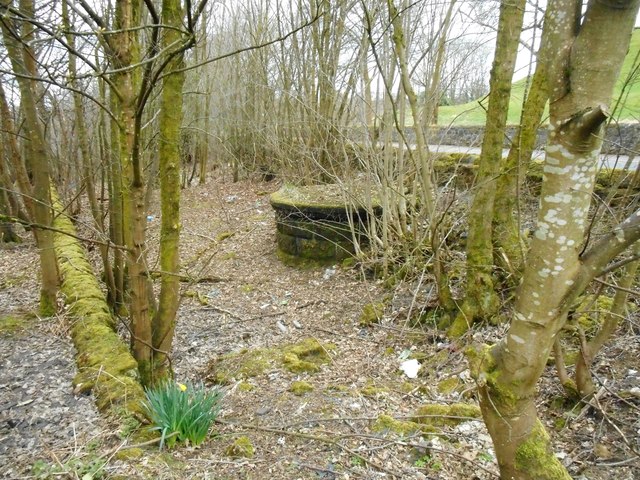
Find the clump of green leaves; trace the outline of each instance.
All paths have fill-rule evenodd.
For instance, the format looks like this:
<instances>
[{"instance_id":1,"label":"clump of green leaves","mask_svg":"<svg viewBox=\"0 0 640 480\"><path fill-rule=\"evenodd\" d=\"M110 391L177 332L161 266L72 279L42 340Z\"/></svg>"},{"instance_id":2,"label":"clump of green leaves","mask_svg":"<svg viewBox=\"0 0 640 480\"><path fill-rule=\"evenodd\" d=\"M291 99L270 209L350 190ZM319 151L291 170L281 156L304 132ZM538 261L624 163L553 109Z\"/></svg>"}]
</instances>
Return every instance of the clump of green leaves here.
<instances>
[{"instance_id":1,"label":"clump of green leaves","mask_svg":"<svg viewBox=\"0 0 640 480\"><path fill-rule=\"evenodd\" d=\"M94 454L89 454L82 457L72 457L64 461L53 464L49 464L43 460L36 460L31 469L31 473L35 479L42 480L57 478L80 478L84 480L97 480L103 478L105 473L104 468L107 464L107 460Z\"/></svg>"},{"instance_id":2,"label":"clump of green leaves","mask_svg":"<svg viewBox=\"0 0 640 480\"><path fill-rule=\"evenodd\" d=\"M224 392L218 388L207 390L203 384L194 385L190 383L184 384L167 381L155 387L146 390L147 401L143 404L153 424L153 429L161 432L160 449L166 443L169 448L177 441L198 445L204 441L212 424L219 413Z\"/></svg>"}]
</instances>

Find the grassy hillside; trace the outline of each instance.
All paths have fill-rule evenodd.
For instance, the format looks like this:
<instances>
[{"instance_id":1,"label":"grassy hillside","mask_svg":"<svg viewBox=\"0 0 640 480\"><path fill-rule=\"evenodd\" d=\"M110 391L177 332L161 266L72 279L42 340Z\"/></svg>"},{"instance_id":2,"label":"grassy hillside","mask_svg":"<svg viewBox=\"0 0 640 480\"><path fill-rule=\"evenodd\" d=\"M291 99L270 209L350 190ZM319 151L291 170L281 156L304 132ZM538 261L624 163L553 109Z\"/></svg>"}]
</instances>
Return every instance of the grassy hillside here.
<instances>
[{"instance_id":1,"label":"grassy hillside","mask_svg":"<svg viewBox=\"0 0 640 480\"><path fill-rule=\"evenodd\" d=\"M629 82L627 87L624 91L624 96L620 97L624 84L628 79L634 65L640 61L640 29L636 28L633 33L630 48L623 65L622 71L614 93L612 109L616 106L616 99L620 98L620 106L615 112L614 117L620 121L640 121L640 72L637 72ZM476 100L465 104L439 107L439 125L453 124L460 125L480 125L485 123L485 111ZM523 95L526 79L521 79L513 84L508 119L508 124L518 124L521 115ZM486 109L487 98L481 101Z\"/></svg>"}]
</instances>

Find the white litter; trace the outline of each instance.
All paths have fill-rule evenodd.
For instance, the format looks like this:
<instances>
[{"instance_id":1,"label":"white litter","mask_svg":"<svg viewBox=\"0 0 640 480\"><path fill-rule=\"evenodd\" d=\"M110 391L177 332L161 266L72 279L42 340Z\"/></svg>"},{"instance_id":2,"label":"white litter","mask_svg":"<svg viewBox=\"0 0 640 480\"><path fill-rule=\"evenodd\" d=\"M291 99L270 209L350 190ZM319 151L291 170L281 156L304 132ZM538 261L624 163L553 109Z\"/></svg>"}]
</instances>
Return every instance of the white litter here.
<instances>
[{"instance_id":1,"label":"white litter","mask_svg":"<svg viewBox=\"0 0 640 480\"><path fill-rule=\"evenodd\" d=\"M400 370L402 370L408 378L417 378L418 373L421 367L417 359L411 359L403 362L400 366Z\"/></svg>"}]
</instances>

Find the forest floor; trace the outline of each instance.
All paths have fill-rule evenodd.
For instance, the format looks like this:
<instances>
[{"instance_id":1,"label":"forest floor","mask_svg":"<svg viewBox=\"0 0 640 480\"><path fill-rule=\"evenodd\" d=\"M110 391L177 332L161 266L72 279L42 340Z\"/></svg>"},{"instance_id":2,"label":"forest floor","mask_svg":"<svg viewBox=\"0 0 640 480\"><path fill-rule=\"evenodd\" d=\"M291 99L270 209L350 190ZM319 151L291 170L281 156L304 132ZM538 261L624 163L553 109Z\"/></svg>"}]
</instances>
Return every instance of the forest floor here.
<instances>
[{"instance_id":1,"label":"forest floor","mask_svg":"<svg viewBox=\"0 0 640 480\"><path fill-rule=\"evenodd\" d=\"M409 320L433 299L433 283L428 275L387 289L380 280L367 278L359 268L332 267L297 269L283 265L276 256L274 216L268 198L280 185L246 180L238 183L223 180L183 190L182 272L199 281L183 284L172 362L178 382L201 381L211 389L213 378L224 379L226 393L214 436L197 448L181 446L160 452L157 445L128 450L127 428L117 427L97 414L91 396L75 395L71 383L75 371L74 354L65 313L53 318L37 318L37 253L27 233L22 245L2 246L0 256L0 478L307 479L489 479L498 478L492 443L482 422L473 418L435 418L419 432L408 420L415 419L424 405L478 404L463 352L466 341L497 342L505 327L479 327L459 343L451 342L430 324L412 325ZM622 398L620 393L640 386L640 324L632 317L594 364L601 387L594 406L569 408L562 401L562 389L551 366L541 380L538 408L552 436L555 452L576 479L640 479L640 398ZM277 359L294 344L310 344L310 338L322 345L324 361L315 372L292 373ZM382 320L367 327L359 324L364 306L383 302ZM149 246L158 245L159 211L149 217ZM417 378L409 378L399 367L411 357L422 365ZM232 447L240 437L248 437L254 454L242 456L242 449ZM157 252L148 252L152 271Z\"/></svg>"}]
</instances>

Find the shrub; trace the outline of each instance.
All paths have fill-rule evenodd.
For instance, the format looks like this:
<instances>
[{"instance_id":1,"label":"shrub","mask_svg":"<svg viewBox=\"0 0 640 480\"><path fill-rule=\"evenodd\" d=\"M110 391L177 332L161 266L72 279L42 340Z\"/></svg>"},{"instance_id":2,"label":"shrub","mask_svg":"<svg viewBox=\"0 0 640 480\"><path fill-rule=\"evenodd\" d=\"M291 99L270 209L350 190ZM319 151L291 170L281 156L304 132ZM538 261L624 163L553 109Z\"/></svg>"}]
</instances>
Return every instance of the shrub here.
<instances>
[{"instance_id":1,"label":"shrub","mask_svg":"<svg viewBox=\"0 0 640 480\"><path fill-rule=\"evenodd\" d=\"M188 382L186 385L167 381L157 386L146 390L146 401L144 406L153 424L153 429L161 432L160 449L166 443L169 448L177 441L186 442L197 446L204 441L212 424L215 420L221 408L221 401L224 394L222 390L218 388L208 391L203 384L194 385Z\"/></svg>"}]
</instances>

